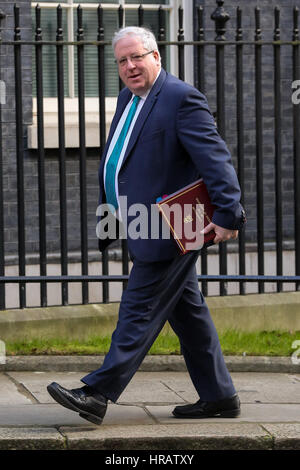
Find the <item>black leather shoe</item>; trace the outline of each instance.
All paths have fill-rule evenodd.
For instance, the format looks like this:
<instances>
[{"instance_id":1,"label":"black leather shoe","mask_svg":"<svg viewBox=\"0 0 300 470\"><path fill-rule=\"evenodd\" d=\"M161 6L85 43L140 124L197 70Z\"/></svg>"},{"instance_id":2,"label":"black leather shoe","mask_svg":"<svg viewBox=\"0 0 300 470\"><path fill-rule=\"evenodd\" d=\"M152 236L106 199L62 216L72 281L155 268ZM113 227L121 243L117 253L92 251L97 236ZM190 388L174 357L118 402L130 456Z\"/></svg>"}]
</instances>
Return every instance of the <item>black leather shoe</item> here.
<instances>
[{"instance_id":1,"label":"black leather shoe","mask_svg":"<svg viewBox=\"0 0 300 470\"><path fill-rule=\"evenodd\" d=\"M68 390L61 386L55 382L53 382L47 386L47 390L54 400L63 406L74 411L79 412L79 416L95 424L101 424L106 412L107 406L107 400L105 397L98 393L90 387L86 385L81 388Z\"/></svg>"},{"instance_id":2,"label":"black leather shoe","mask_svg":"<svg viewBox=\"0 0 300 470\"><path fill-rule=\"evenodd\" d=\"M177 418L193 418L197 419L202 418L217 417L228 418L232 418L236 417L240 415L240 402L239 398L237 394L236 394L229 398L217 401L209 401L209 402L200 400L194 404L181 406L177 406L173 411L173 415Z\"/></svg>"}]
</instances>

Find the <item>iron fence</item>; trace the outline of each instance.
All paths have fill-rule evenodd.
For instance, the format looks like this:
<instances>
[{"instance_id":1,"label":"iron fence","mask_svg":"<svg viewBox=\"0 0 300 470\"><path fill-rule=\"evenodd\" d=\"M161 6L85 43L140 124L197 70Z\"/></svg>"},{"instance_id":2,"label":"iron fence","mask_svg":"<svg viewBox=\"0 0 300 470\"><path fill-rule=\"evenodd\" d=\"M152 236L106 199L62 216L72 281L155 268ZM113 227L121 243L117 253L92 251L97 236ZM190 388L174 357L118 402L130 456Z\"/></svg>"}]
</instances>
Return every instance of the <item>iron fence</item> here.
<instances>
[{"instance_id":1,"label":"iron fence","mask_svg":"<svg viewBox=\"0 0 300 470\"><path fill-rule=\"evenodd\" d=\"M82 282L82 304L89 303L88 282L102 283L103 302L109 302L109 282L122 282L125 287L128 278L129 266L126 240L122 240L122 275L109 275L109 251L102 255L102 274L89 276L86 163L85 102L85 77L84 58L86 47L95 47L97 51L100 154L106 139L105 78L103 72L105 68L105 49L110 46L110 41L104 41L105 26L101 4L97 7L98 29L93 42L84 39L83 18L84 11L79 4L77 11L77 41L66 41L63 34L61 5L57 7L57 21L56 40L44 41L41 26L41 7L35 6L35 39L30 41L22 39L20 24L20 8L14 5L14 40L7 41L0 40L0 49L5 46L14 49L17 193L18 245L18 276L5 276L4 196L2 171L0 174L0 309L5 309L5 285L15 283L19 285L19 308L26 307L26 283L40 283L40 306L47 306L47 283L60 282L62 291L62 305L68 304L68 283ZM237 171L242 190L242 202L244 204L247 175L245 169L245 156L244 63L244 47L251 46L254 58L255 118L255 145L257 252L257 275L246 275L246 231L240 233L238 244L239 275L228 275L228 261L227 244L221 243L219 249L219 275L208 275L208 253L203 249L199 279L205 296L209 282L219 282L221 295L226 295L229 281L239 283L239 294L245 294L245 285L249 282L258 283L258 291L263 294L265 283L276 282L278 292L282 291L283 283L292 283L298 291L300 287L300 210L298 202L300 198L300 104L293 104L293 183L295 275L283 275L284 211L282 203L282 156L281 57L283 48L292 48L292 81L300 80L298 8L294 7L290 41L280 39L280 10L276 7L274 11L274 39L266 42L262 37L260 8L255 8L255 28L253 40L243 40L242 11L238 6L236 13L236 34L234 40L226 40L226 24L229 18L224 9L222 1L217 1L217 7L211 16L215 29L215 40L205 40L204 11L202 7L195 8L195 28L193 41L186 41L183 26L183 8L178 9L178 34L176 40L166 40L166 11L162 6L157 9L159 30L158 40L163 66L166 67L168 47L175 46L178 52L178 77L184 81L185 48L192 45L195 65L195 83L199 90L205 92L205 61L207 46L215 47L216 121L221 136L226 140L225 73L226 48L234 46L235 64L236 108L236 143ZM46 210L47 204L45 189L46 179L44 137L43 49L47 44L56 49L56 63L59 143L58 152L59 170L61 275L47 276ZM26 245L25 240L26 226L24 200L24 125L22 101L22 48L29 45L34 48L36 68L37 132L38 189L39 199L39 256L40 276L26 276ZM81 254L81 275L68 275L68 234L67 230L65 112L64 83L64 49L71 45L77 49L77 64L79 119L79 155ZM263 102L262 90L263 50L265 46L273 46L274 146L275 150L276 246L276 273L266 276L264 259L266 238L264 219L265 209L264 205ZM121 5L117 13L119 26L124 25L124 9ZM144 10L142 4L138 10L138 25L144 25ZM0 171L3 164L3 148L0 144ZM2 124L0 103L0 140L2 143Z\"/></svg>"}]
</instances>

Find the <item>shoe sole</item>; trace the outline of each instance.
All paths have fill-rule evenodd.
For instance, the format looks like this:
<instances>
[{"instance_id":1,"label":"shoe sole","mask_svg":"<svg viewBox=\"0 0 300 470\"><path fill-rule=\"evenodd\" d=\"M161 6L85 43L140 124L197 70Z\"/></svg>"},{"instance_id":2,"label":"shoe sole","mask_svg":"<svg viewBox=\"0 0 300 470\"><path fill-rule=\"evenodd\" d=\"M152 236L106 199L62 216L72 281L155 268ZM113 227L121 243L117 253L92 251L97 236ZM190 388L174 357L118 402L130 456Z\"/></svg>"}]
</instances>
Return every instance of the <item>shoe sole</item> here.
<instances>
[{"instance_id":1,"label":"shoe sole","mask_svg":"<svg viewBox=\"0 0 300 470\"><path fill-rule=\"evenodd\" d=\"M94 424L101 425L103 419L97 416L90 413L84 412L80 409L71 403L64 396L59 390L54 387L48 384L47 389L48 393L50 394L53 399L61 405L71 410L79 413L79 416L93 423Z\"/></svg>"},{"instance_id":2,"label":"shoe sole","mask_svg":"<svg viewBox=\"0 0 300 470\"><path fill-rule=\"evenodd\" d=\"M173 414L175 418L186 419L194 419L215 418L235 418L239 416L241 412L240 409L236 409L232 410L226 410L212 414L205 414L197 416L193 415L183 415L177 414L173 412Z\"/></svg>"}]
</instances>

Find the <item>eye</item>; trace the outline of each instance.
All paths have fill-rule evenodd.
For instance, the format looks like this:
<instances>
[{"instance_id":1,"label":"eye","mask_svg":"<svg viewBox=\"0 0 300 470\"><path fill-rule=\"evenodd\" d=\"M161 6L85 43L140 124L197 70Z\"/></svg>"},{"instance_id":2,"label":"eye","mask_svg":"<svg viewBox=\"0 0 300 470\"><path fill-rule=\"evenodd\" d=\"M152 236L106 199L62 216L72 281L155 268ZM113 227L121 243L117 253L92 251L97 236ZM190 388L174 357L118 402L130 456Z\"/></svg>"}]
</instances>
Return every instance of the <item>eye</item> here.
<instances>
[{"instance_id":1,"label":"eye","mask_svg":"<svg viewBox=\"0 0 300 470\"><path fill-rule=\"evenodd\" d=\"M125 65L126 61L127 63L127 59L124 58L119 60L119 64L122 66Z\"/></svg>"}]
</instances>

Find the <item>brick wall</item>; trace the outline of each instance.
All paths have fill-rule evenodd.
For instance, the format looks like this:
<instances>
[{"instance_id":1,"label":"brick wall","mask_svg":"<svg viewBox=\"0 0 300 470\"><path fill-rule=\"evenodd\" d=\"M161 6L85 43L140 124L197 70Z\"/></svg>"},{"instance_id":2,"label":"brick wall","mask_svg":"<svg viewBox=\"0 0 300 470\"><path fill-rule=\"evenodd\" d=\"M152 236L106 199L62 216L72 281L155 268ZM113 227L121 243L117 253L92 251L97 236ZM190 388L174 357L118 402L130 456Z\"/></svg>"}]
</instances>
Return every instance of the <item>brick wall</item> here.
<instances>
[{"instance_id":1,"label":"brick wall","mask_svg":"<svg viewBox=\"0 0 300 470\"><path fill-rule=\"evenodd\" d=\"M16 158L15 117L14 62L13 46L1 45L0 50L1 58L0 79L5 81L7 94L6 104L2 105L3 157L3 177L5 204L4 218L5 226L5 255L17 253L17 223ZM265 228L266 240L273 241L275 236L275 200L274 187L275 173L274 150L273 83L273 59L272 46L265 46L263 58L263 131ZM253 46L245 46L244 74L245 150L245 204L248 216L247 241L256 241L256 185L255 152L256 139L255 130L254 59ZM284 236L286 240L293 239L293 152L291 87L292 75L291 48L284 46L282 57L282 140L283 160ZM24 150L25 190L26 253L38 252L39 245L38 216L38 185L37 152L33 150ZM59 251L60 242L59 197L59 171L57 150L46 150L47 246L48 252ZM80 203L79 180L79 159L78 150L67 150L67 160L66 164L67 180L68 247L71 251L80 249ZM225 86L226 98L226 139L236 166L236 130L235 63L234 46L230 47L226 54ZM262 0L258 3L261 8L261 23L263 39L272 39L274 26L273 17L274 6L278 5L282 8L281 21L282 38L290 40L292 36L292 8L296 2L288 0L266 1ZM95 214L98 196L98 185L97 176L99 161L98 149L87 149L88 216L89 250L97 250L97 241L95 233ZM236 8L239 4L243 9L243 23L244 39L254 39L254 8L257 4L256 0L238 1L228 0L224 5L231 18L227 23L226 39L235 39L235 28ZM23 46L22 55L24 143L26 148L26 125L31 123L32 115L32 53L31 46ZM215 111L215 59L213 46L208 46L205 67L206 82L205 90L211 109ZM31 2L27 0L19 0L22 40L32 40L31 22ZM13 2L0 2L0 8L7 16L2 22L2 40L13 40ZM210 17L216 6L215 0L195 0L195 4L204 5L206 13L205 18L206 39L215 39L214 24Z\"/></svg>"},{"instance_id":2,"label":"brick wall","mask_svg":"<svg viewBox=\"0 0 300 470\"><path fill-rule=\"evenodd\" d=\"M14 58L13 47L6 45L0 47L0 60L1 66L0 75L6 86L6 102L2 107L2 134L3 166L2 171L5 203L4 208L5 242L5 247L7 252L15 252L17 248L17 205L16 200L17 196L16 187L16 147L15 104L15 87ZM32 84L31 73L31 49L25 45L22 54L23 99L23 110L24 122L31 122L31 88ZM14 11L12 2L0 2L0 8L6 16L2 21L2 40L14 40ZM27 40L31 39L31 29L30 2L27 0L20 0L18 4L20 8L20 20L22 31L22 39ZM33 162L25 161L25 171L32 174L33 167Z\"/></svg>"},{"instance_id":3,"label":"brick wall","mask_svg":"<svg viewBox=\"0 0 300 470\"><path fill-rule=\"evenodd\" d=\"M262 78L263 116L263 141L265 241L271 241L275 240L275 160L274 137L274 101L273 80L274 76L273 59L273 45L263 46L262 62L263 66ZM254 47L246 45L244 49L243 77L244 81L244 112L245 134L245 205L248 217L246 235L248 240L256 241L256 175L255 86ZM283 46L281 55L282 131L282 183L284 224L283 231L285 240L293 239L294 234L293 179L293 135L291 89L292 79L292 46ZM261 27L263 40L273 40L274 30L274 9L277 5L281 11L280 17L281 39L291 41L293 32L293 7L300 4L298 0L241 0L237 1L227 0L224 4L225 11L231 16L226 25L226 40L235 40L236 30L236 10L238 5L243 9L242 17L243 39L250 41L254 39L255 27L254 8L259 5L261 12ZM231 152L236 166L237 140L235 66L235 46L226 46L225 73L226 131L226 141ZM205 92L212 110L216 107L215 60L215 46L207 46L206 50L205 73L206 78ZM216 36L214 22L209 17L216 7L216 0L195 0L195 5L203 5L205 13L205 40L214 40Z\"/></svg>"},{"instance_id":4,"label":"brick wall","mask_svg":"<svg viewBox=\"0 0 300 470\"><path fill-rule=\"evenodd\" d=\"M5 236L5 255L17 254L18 244L16 147L14 58L13 45L0 46L1 60L0 79L6 82L6 104L2 106L3 158L4 214ZM24 136L24 182L25 204L26 244L26 254L39 252L39 207L37 150L27 150L27 130L26 126L32 122L32 46L22 46L22 79ZM59 173L59 161L58 150L45 150L46 194L47 252L59 251L60 247ZM66 149L67 210L68 234L68 247L71 251L80 249L80 199L79 176L79 151ZM97 242L95 230L96 211L98 196L98 179L99 149L87 149L88 223L89 249L97 251ZM17 3L20 7L21 40L32 40L31 2L27 0L21 0ZM14 40L14 8L12 2L0 2L0 9L5 13L6 17L2 22L2 40Z\"/></svg>"}]
</instances>

